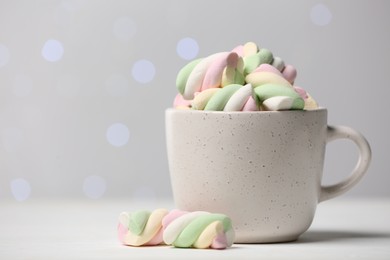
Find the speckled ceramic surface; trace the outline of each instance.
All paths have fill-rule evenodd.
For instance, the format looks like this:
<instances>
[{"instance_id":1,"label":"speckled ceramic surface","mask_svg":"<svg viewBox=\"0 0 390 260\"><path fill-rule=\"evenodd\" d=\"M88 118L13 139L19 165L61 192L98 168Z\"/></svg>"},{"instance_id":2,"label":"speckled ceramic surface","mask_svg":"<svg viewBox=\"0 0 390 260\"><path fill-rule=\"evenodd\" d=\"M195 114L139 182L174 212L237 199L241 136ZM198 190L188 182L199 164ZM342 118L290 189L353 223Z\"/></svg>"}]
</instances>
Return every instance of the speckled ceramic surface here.
<instances>
[{"instance_id":1,"label":"speckled ceramic surface","mask_svg":"<svg viewBox=\"0 0 390 260\"><path fill-rule=\"evenodd\" d=\"M256 112L214 112L167 109L166 114L166 126L168 157L174 198L177 207L184 210L203 210L227 214L232 218L236 233L236 243L264 243L296 240L311 224L318 202L328 199L346 191L360 179L367 169L370 159L369 145L361 135L352 129L344 127L328 127L327 122L327 109L311 111ZM360 158L354 171L348 179L341 183L330 187L321 187L321 182L326 142L338 138L349 138L356 142L360 150Z\"/></svg>"}]
</instances>

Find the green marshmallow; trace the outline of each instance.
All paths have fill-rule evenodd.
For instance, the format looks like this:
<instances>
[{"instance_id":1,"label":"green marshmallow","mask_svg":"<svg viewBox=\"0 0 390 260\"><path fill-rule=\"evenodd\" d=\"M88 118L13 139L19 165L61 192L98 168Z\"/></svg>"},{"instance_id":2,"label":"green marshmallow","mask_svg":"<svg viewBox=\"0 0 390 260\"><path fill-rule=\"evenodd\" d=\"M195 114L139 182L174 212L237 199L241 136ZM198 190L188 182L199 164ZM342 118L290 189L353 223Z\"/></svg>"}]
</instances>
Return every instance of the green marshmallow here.
<instances>
[{"instance_id":1,"label":"green marshmallow","mask_svg":"<svg viewBox=\"0 0 390 260\"><path fill-rule=\"evenodd\" d=\"M230 98L238 89L242 87L242 85L237 84L233 84L225 87L221 89L212 96L206 105L204 109L204 110L213 111L222 111Z\"/></svg>"},{"instance_id":2,"label":"green marshmallow","mask_svg":"<svg viewBox=\"0 0 390 260\"><path fill-rule=\"evenodd\" d=\"M304 108L304 101L296 91L292 88L287 86L274 84L265 84L254 88L253 94L253 98L254 98L258 106L260 106L266 99L277 96L287 96L293 98L294 102L293 100L292 108L290 109L301 110Z\"/></svg>"},{"instance_id":3,"label":"green marshmallow","mask_svg":"<svg viewBox=\"0 0 390 260\"><path fill-rule=\"evenodd\" d=\"M129 225L129 229L131 232L132 233L136 235L140 235L143 231L145 227L151 213L148 211L141 210L143 211L138 211L131 214L130 219Z\"/></svg>"},{"instance_id":4,"label":"green marshmallow","mask_svg":"<svg viewBox=\"0 0 390 260\"><path fill-rule=\"evenodd\" d=\"M249 74L250 73L254 70L260 65L265 63L270 64L271 64L273 60L273 56L272 52L267 49L263 48L260 51L255 54L248 56L243 58L244 62L244 71L245 75Z\"/></svg>"},{"instance_id":5,"label":"green marshmallow","mask_svg":"<svg viewBox=\"0 0 390 260\"><path fill-rule=\"evenodd\" d=\"M190 62L181 69L178 74L176 80L176 86L180 94L184 94L186 84L189 76L195 67L202 59L202 58L198 59L197 59Z\"/></svg>"},{"instance_id":6,"label":"green marshmallow","mask_svg":"<svg viewBox=\"0 0 390 260\"><path fill-rule=\"evenodd\" d=\"M245 83L245 79L243 74L237 70L236 69L236 73L234 79L234 83L237 84L244 85Z\"/></svg>"},{"instance_id":7,"label":"green marshmallow","mask_svg":"<svg viewBox=\"0 0 390 260\"><path fill-rule=\"evenodd\" d=\"M183 229L183 230L173 243L174 247L179 247L186 248L191 247L198 238L205 228L213 222L216 221L221 221L223 225L225 232L233 228L232 227L231 220L226 215L220 214L209 214L200 216L195 219Z\"/></svg>"},{"instance_id":8,"label":"green marshmallow","mask_svg":"<svg viewBox=\"0 0 390 260\"><path fill-rule=\"evenodd\" d=\"M225 73L226 74L222 76L221 86L224 87L233 84L239 84L244 85L245 81L244 75L240 72L237 68L227 67Z\"/></svg>"}]
</instances>

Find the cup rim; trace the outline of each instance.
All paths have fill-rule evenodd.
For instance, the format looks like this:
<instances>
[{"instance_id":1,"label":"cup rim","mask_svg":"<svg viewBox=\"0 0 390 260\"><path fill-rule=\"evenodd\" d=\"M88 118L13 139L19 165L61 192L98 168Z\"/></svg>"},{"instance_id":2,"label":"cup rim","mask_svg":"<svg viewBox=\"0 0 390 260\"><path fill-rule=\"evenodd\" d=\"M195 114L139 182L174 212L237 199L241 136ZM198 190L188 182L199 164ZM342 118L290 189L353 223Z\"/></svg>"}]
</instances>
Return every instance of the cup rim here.
<instances>
[{"instance_id":1,"label":"cup rim","mask_svg":"<svg viewBox=\"0 0 390 260\"><path fill-rule=\"evenodd\" d=\"M166 112L185 113L189 113L210 114L276 114L297 113L311 113L316 112L327 111L327 108L323 107L318 107L317 109L305 110L291 110L271 111L211 111L213 110L207 111L203 110L187 109L178 109L171 107L166 109Z\"/></svg>"}]
</instances>

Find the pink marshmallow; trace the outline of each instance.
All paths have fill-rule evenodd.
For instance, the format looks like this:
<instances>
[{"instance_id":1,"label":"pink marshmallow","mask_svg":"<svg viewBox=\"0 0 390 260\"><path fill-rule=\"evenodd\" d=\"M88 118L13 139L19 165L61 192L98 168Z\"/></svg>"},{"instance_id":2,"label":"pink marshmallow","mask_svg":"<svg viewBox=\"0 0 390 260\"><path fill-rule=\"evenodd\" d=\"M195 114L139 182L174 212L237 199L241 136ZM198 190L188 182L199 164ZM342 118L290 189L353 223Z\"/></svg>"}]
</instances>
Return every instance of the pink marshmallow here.
<instances>
[{"instance_id":1,"label":"pink marshmallow","mask_svg":"<svg viewBox=\"0 0 390 260\"><path fill-rule=\"evenodd\" d=\"M120 223L118 225L118 237L120 242L124 244L124 239L126 235L129 230L124 226Z\"/></svg>"},{"instance_id":2,"label":"pink marshmallow","mask_svg":"<svg viewBox=\"0 0 390 260\"><path fill-rule=\"evenodd\" d=\"M244 55L244 46L242 45L240 45L236 47L230 52L234 52L241 57L245 56Z\"/></svg>"},{"instance_id":3,"label":"pink marshmallow","mask_svg":"<svg viewBox=\"0 0 390 260\"><path fill-rule=\"evenodd\" d=\"M228 244L226 238L226 236L222 233L223 234L218 234L213 241L210 247L216 249L223 249L227 248Z\"/></svg>"},{"instance_id":4,"label":"pink marshmallow","mask_svg":"<svg viewBox=\"0 0 390 260\"><path fill-rule=\"evenodd\" d=\"M201 90L202 91L206 90L204 89L215 88L220 87L222 78L222 75L224 70L226 66L236 67L239 57L236 52L231 52L220 56L215 60L214 60L210 66L207 70L202 83Z\"/></svg>"},{"instance_id":5,"label":"pink marshmallow","mask_svg":"<svg viewBox=\"0 0 390 260\"><path fill-rule=\"evenodd\" d=\"M269 72L274 73L280 76L283 76L281 72L278 69L271 65L264 63L266 64L262 64L253 71L254 72Z\"/></svg>"},{"instance_id":6,"label":"pink marshmallow","mask_svg":"<svg viewBox=\"0 0 390 260\"><path fill-rule=\"evenodd\" d=\"M148 246L148 245L152 246L153 245L158 245L163 243L163 228L161 227L157 233L151 240L144 244L144 245Z\"/></svg>"},{"instance_id":7,"label":"pink marshmallow","mask_svg":"<svg viewBox=\"0 0 390 260\"><path fill-rule=\"evenodd\" d=\"M307 99L308 97L307 92L302 88L298 86L293 86L294 90L299 94L302 99Z\"/></svg>"},{"instance_id":8,"label":"pink marshmallow","mask_svg":"<svg viewBox=\"0 0 390 260\"><path fill-rule=\"evenodd\" d=\"M165 230L168 225L174 220L188 213L188 212L175 209L174 209L165 216L162 220L162 226L164 230Z\"/></svg>"},{"instance_id":9,"label":"pink marshmallow","mask_svg":"<svg viewBox=\"0 0 390 260\"><path fill-rule=\"evenodd\" d=\"M249 97L247 102L245 104L243 108L242 107L242 111L257 111L259 110L254 99L252 98L254 97Z\"/></svg>"},{"instance_id":10,"label":"pink marshmallow","mask_svg":"<svg viewBox=\"0 0 390 260\"><path fill-rule=\"evenodd\" d=\"M293 84L295 79L297 75L297 70L291 65L286 65L282 72L283 76L286 80L292 84Z\"/></svg>"},{"instance_id":11,"label":"pink marshmallow","mask_svg":"<svg viewBox=\"0 0 390 260\"><path fill-rule=\"evenodd\" d=\"M191 100L188 100L184 99L184 97L179 93L178 93L175 98L174 101L173 106L176 107L182 106L189 107L190 107L191 103Z\"/></svg>"}]
</instances>

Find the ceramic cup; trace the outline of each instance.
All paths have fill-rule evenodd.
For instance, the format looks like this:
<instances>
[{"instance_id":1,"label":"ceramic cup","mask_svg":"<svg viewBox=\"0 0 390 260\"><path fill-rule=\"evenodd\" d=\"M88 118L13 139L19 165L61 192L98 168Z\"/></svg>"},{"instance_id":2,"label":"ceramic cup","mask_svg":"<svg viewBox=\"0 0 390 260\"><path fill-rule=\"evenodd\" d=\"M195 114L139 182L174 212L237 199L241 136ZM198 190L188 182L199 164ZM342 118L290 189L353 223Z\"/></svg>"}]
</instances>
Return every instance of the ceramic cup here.
<instances>
[{"instance_id":1,"label":"ceramic cup","mask_svg":"<svg viewBox=\"0 0 390 260\"><path fill-rule=\"evenodd\" d=\"M262 243L283 242L295 240L308 229L311 224L318 203L344 193L357 183L367 170L371 157L370 146L363 136L347 126L327 126L327 109L322 108L311 111L294 111L226 112L167 109L166 114L166 136L169 168L175 204L179 209L191 211L200 210L223 213L231 217L236 233L236 243ZM321 185L326 144L333 140L342 138L351 139L359 148L359 158L355 168L349 177L335 185L327 186ZM339 160L342 164L342 154Z\"/></svg>"}]
</instances>

